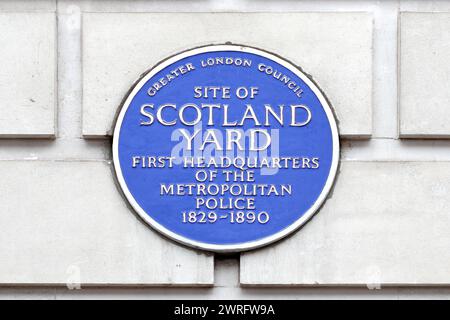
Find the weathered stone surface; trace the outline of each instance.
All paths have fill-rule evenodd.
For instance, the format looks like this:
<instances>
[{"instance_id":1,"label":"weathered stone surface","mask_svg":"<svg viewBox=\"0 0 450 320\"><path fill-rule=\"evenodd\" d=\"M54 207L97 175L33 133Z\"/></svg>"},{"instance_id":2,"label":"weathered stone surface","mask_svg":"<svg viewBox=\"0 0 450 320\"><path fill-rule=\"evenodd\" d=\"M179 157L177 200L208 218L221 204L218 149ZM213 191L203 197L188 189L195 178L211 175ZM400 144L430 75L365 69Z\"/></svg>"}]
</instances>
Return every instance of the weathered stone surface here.
<instances>
[{"instance_id":1,"label":"weathered stone surface","mask_svg":"<svg viewBox=\"0 0 450 320\"><path fill-rule=\"evenodd\" d=\"M414 13L406 12L401 14L401 24L400 47L401 51L400 62L400 136L406 138L450 138L450 65L449 61L450 51L450 13Z\"/></svg>"},{"instance_id":2,"label":"weathered stone surface","mask_svg":"<svg viewBox=\"0 0 450 320\"><path fill-rule=\"evenodd\" d=\"M186 248L173 243L161 237L139 220L127 206L115 185L111 166L107 162L99 161L71 162L53 161L0 161L0 195L0 285L64 285L75 286L79 283L85 285L212 285L214 272L213 257Z\"/></svg>"},{"instance_id":3,"label":"weathered stone surface","mask_svg":"<svg viewBox=\"0 0 450 320\"><path fill-rule=\"evenodd\" d=\"M56 20L55 13L43 12L31 12L13 13L0 12L0 45L2 49L0 53L0 138L9 137L54 137L56 129Z\"/></svg>"},{"instance_id":4,"label":"weathered stone surface","mask_svg":"<svg viewBox=\"0 0 450 320\"><path fill-rule=\"evenodd\" d=\"M271 247L241 255L241 285L320 285L324 286L347 285L377 287L381 285L450 285L450 196L450 162L343 162L334 192L323 208L306 226L291 237Z\"/></svg>"},{"instance_id":5,"label":"weathered stone surface","mask_svg":"<svg viewBox=\"0 0 450 320\"><path fill-rule=\"evenodd\" d=\"M125 94L142 73L167 56L197 46L209 44L230 42L254 46L274 52L291 60L302 67L307 73L311 74L325 92L336 110L341 135L349 137L369 137L372 131L372 18L370 14L362 13L84 13L83 18L83 136L88 137L101 137L111 134L114 117Z\"/></svg>"}]
</instances>

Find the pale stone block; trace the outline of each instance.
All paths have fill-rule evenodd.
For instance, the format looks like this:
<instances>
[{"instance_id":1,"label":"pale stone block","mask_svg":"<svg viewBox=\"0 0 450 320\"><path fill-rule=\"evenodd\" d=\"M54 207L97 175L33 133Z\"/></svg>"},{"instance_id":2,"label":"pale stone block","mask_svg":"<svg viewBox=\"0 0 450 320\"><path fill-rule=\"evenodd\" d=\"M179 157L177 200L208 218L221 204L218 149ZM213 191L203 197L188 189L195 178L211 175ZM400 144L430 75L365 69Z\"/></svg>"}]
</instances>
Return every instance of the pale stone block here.
<instances>
[{"instance_id":1,"label":"pale stone block","mask_svg":"<svg viewBox=\"0 0 450 320\"><path fill-rule=\"evenodd\" d=\"M56 33L56 20L55 13L45 12L11 13L2 12L0 16L0 68L0 138L11 137L54 137L56 129Z\"/></svg>"},{"instance_id":2,"label":"pale stone block","mask_svg":"<svg viewBox=\"0 0 450 320\"><path fill-rule=\"evenodd\" d=\"M401 13L400 68L400 136L407 138L450 138L450 65L449 61L450 53L450 13L408 13Z\"/></svg>"},{"instance_id":3,"label":"pale stone block","mask_svg":"<svg viewBox=\"0 0 450 320\"><path fill-rule=\"evenodd\" d=\"M0 0L0 11L16 12L21 11L31 12L32 11L51 11L56 12L56 0Z\"/></svg>"},{"instance_id":4,"label":"pale stone block","mask_svg":"<svg viewBox=\"0 0 450 320\"><path fill-rule=\"evenodd\" d=\"M371 288L387 285L450 285L450 162L343 162L334 191L322 210L302 229L289 238L271 247L241 255L241 285L293 285L332 286L336 285L367 286Z\"/></svg>"},{"instance_id":5,"label":"pale stone block","mask_svg":"<svg viewBox=\"0 0 450 320\"><path fill-rule=\"evenodd\" d=\"M178 245L158 235L135 216L120 194L114 180L111 165L102 161L69 162L55 161L0 161L0 195L0 285L68 285L76 288L77 283L84 285L211 285L213 281L213 257Z\"/></svg>"},{"instance_id":6,"label":"pale stone block","mask_svg":"<svg viewBox=\"0 0 450 320\"><path fill-rule=\"evenodd\" d=\"M369 137L372 132L372 18L370 14L362 13L83 13L83 136L88 137L99 137L111 134L114 118L122 100L134 82L146 70L168 56L187 49L202 45L230 42L254 46L277 53L289 59L302 67L304 71L312 75L329 98L336 111L341 135L348 137Z\"/></svg>"}]
</instances>

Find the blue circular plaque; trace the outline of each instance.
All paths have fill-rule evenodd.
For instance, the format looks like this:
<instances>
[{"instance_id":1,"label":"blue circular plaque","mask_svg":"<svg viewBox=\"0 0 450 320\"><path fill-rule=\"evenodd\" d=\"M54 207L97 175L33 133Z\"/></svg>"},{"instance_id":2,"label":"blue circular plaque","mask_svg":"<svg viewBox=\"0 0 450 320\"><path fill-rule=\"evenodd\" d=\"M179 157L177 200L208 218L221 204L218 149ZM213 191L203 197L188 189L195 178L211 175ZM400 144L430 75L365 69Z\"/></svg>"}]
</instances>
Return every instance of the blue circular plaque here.
<instances>
[{"instance_id":1,"label":"blue circular plaque","mask_svg":"<svg viewBox=\"0 0 450 320\"><path fill-rule=\"evenodd\" d=\"M212 45L183 52L167 59L155 66L136 84L127 97L117 118L113 142L113 158L118 181L127 199L142 219L155 229L174 240L193 247L218 252L243 251L263 246L278 240L294 231L308 221L324 202L335 180L339 159L339 140L336 122L329 104L317 86L297 67L278 56L259 49L235 45Z\"/></svg>"}]
</instances>

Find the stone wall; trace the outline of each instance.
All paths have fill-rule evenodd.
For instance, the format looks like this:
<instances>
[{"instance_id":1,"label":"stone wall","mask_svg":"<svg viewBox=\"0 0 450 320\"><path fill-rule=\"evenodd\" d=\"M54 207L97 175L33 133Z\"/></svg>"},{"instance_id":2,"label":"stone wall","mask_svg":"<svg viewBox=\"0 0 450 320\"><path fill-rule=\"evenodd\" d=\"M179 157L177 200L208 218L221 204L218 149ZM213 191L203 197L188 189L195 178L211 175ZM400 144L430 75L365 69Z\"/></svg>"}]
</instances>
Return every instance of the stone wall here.
<instances>
[{"instance_id":1,"label":"stone wall","mask_svg":"<svg viewBox=\"0 0 450 320\"><path fill-rule=\"evenodd\" d=\"M396 298L406 296L450 297L450 0L435 1L303 0L261 1L239 0L228 1L60 0L0 0L0 298L32 295L36 297L129 297L258 298L334 297L339 296ZM111 129L120 101L143 72L165 57L191 47L228 41L257 47L278 53L302 67L325 91L337 113L342 146L342 163L334 191L324 207L304 228L287 239L261 250L227 257L216 256L180 246L155 233L133 214L116 186L111 165ZM79 291L67 291L80 286L87 289Z\"/></svg>"}]
</instances>

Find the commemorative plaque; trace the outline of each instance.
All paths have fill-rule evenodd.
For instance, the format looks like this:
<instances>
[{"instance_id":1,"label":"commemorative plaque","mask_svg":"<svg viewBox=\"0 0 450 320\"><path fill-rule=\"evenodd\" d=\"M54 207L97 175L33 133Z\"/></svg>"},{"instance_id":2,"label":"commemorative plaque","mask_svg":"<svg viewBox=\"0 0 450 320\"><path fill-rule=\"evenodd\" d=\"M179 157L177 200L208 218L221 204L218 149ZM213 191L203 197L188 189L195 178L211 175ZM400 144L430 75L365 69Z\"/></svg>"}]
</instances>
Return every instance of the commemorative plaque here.
<instances>
[{"instance_id":1,"label":"commemorative plaque","mask_svg":"<svg viewBox=\"0 0 450 320\"><path fill-rule=\"evenodd\" d=\"M307 222L324 202L334 182L339 160L339 140L336 122L329 104L320 90L300 69L281 57L256 48L234 45L212 45L183 52L164 60L152 69L134 86L125 100L116 122L113 141L113 158L118 181L125 196L139 216L155 229L174 240L193 247L218 252L243 251L267 245L286 236Z\"/></svg>"}]
</instances>

